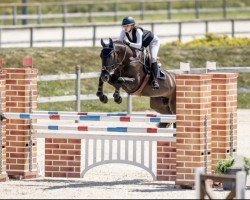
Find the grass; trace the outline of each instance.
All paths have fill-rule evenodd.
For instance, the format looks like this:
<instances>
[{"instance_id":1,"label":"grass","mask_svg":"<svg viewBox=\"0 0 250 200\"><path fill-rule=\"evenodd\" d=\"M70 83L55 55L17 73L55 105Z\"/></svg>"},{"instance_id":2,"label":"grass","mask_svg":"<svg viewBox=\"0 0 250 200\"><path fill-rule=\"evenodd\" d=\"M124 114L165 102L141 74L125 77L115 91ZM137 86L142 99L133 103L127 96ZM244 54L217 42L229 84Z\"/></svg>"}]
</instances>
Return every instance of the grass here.
<instances>
[{"instance_id":1,"label":"grass","mask_svg":"<svg viewBox=\"0 0 250 200\"><path fill-rule=\"evenodd\" d=\"M74 73L75 69L75 66L79 65L82 72L87 72L100 71L101 67L101 61L99 56L100 54L101 48L97 47L90 47L86 48L82 47L70 48L56 48L2 48L0 52L0 57L4 59L5 67L22 67L22 58L27 56L29 57L33 57L34 63L34 67L39 70L39 75L48 74L53 74ZM250 66L250 46L242 47L233 47L235 46L227 47L223 46L219 47L175 47L164 45L162 45L159 52L159 57L165 69L179 69L179 62L185 62L189 61L191 63L191 67L196 68L205 67L206 61L216 61L218 67L226 66L225 67L233 66L237 67L244 66Z\"/></svg>"},{"instance_id":2,"label":"grass","mask_svg":"<svg viewBox=\"0 0 250 200\"><path fill-rule=\"evenodd\" d=\"M123 100L121 104L116 104L113 100L109 99L108 103L104 104L96 100L97 101L82 101L81 104L81 111L88 112L126 112L127 110L127 99L123 97ZM62 102L58 103L55 103L39 104L38 108L39 110L58 111L62 111L60 110L67 111L74 111L75 109L75 102ZM151 111L148 98L144 97L133 97L133 102L132 107L133 107L132 111L147 111L147 110Z\"/></svg>"}]
</instances>

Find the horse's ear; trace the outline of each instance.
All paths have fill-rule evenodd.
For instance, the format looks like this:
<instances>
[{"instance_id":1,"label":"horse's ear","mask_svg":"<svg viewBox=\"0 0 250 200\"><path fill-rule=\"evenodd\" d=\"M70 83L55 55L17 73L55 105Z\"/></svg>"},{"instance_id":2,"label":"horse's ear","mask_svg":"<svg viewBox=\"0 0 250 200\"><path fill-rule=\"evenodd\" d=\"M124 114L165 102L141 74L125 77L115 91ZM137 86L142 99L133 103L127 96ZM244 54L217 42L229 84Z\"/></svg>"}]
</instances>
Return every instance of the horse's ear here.
<instances>
[{"instance_id":1,"label":"horse's ear","mask_svg":"<svg viewBox=\"0 0 250 200\"><path fill-rule=\"evenodd\" d=\"M110 37L109 39L109 47L112 48L113 48L113 41Z\"/></svg>"},{"instance_id":2,"label":"horse's ear","mask_svg":"<svg viewBox=\"0 0 250 200\"><path fill-rule=\"evenodd\" d=\"M101 44L104 48L106 45L101 37Z\"/></svg>"}]
</instances>

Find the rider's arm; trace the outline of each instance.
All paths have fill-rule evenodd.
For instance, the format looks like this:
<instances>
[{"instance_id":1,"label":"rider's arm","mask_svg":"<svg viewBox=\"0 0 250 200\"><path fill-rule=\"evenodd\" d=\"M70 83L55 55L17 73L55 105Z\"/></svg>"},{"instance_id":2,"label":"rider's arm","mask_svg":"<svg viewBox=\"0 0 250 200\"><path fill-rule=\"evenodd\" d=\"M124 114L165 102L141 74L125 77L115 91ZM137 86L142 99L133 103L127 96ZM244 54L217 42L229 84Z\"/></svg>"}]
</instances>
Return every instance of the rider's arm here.
<instances>
[{"instance_id":1,"label":"rider's arm","mask_svg":"<svg viewBox=\"0 0 250 200\"><path fill-rule=\"evenodd\" d=\"M130 46L135 48L140 49L142 48L142 37L143 33L141 29L138 28L136 32L137 42L135 43L131 43L130 41Z\"/></svg>"},{"instance_id":2,"label":"rider's arm","mask_svg":"<svg viewBox=\"0 0 250 200\"><path fill-rule=\"evenodd\" d=\"M125 38L126 37L125 32L124 30L121 30L120 35L118 40L122 42L123 42L123 41Z\"/></svg>"}]
</instances>

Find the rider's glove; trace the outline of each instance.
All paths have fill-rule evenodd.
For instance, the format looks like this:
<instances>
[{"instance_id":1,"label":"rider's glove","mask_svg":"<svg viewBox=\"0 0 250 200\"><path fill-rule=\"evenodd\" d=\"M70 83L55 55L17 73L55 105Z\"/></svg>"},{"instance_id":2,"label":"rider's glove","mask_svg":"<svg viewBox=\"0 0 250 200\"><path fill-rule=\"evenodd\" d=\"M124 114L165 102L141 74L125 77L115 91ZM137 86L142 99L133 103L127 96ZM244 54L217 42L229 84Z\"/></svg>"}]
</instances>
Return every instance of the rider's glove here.
<instances>
[{"instance_id":1,"label":"rider's glove","mask_svg":"<svg viewBox=\"0 0 250 200\"><path fill-rule=\"evenodd\" d=\"M124 38L123 43L129 46L130 44L131 43L127 40L125 39Z\"/></svg>"}]
</instances>

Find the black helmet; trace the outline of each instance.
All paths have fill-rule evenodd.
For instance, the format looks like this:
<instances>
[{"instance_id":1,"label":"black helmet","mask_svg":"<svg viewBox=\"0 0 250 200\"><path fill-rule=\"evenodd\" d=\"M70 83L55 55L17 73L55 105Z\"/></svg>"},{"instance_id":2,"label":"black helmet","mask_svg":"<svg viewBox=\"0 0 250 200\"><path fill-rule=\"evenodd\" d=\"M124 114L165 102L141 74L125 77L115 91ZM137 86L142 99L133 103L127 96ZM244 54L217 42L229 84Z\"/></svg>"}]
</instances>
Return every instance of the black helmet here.
<instances>
[{"instance_id":1,"label":"black helmet","mask_svg":"<svg viewBox=\"0 0 250 200\"><path fill-rule=\"evenodd\" d=\"M122 26L128 25L132 25L135 24L135 21L133 17L129 16L125 17L122 21Z\"/></svg>"}]
</instances>

